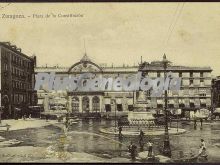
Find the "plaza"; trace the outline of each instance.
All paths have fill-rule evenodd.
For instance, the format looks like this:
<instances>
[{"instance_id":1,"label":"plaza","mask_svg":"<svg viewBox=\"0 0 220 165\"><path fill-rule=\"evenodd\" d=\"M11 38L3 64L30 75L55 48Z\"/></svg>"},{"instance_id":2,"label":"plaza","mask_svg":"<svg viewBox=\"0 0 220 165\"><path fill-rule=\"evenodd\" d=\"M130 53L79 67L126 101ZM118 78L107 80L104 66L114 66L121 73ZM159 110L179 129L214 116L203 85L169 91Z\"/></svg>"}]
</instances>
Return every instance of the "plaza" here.
<instances>
[{"instance_id":1,"label":"plaza","mask_svg":"<svg viewBox=\"0 0 220 165\"><path fill-rule=\"evenodd\" d=\"M101 129L106 128L106 125L114 128L114 121L106 120L96 121L98 120L80 120L70 127L66 136L63 132L63 123L55 121L36 120L34 123L42 123L41 125L37 124L24 128L20 128L18 127L11 130L7 133L1 131L0 135L6 140L15 139L23 142L6 147L0 148L0 153L1 161L19 161L23 162L27 161L36 162L108 162L132 162L128 152L127 148L132 140L137 147L138 153L141 152L139 147L137 135L125 135L123 139L119 139L118 135L102 133ZM172 155L168 162L184 162L185 159L197 154L198 153L201 137L205 140L207 146L208 160L197 160L197 162L218 162L220 159L218 152L220 145L219 137L220 131L219 127L220 121L207 121L203 123L203 126L201 130L199 123L196 129L194 129L193 122L187 121L189 122L180 122L179 130L183 129L186 131L179 134L174 134L170 133L170 140ZM145 146L143 151L147 151L147 142L150 138L153 143L153 152L158 158L161 157L161 162L163 162L161 150L162 148L163 134L151 134L153 135L146 134L144 137ZM174 121L171 125L173 131L177 132L176 124ZM25 124L30 123L30 121L19 120L18 122ZM11 121L3 120L2 123L10 123ZM142 160L137 158L136 162L143 162ZM41 153L37 151L41 149ZM17 152L22 149L22 152ZM145 160L144 162L149 162Z\"/></svg>"}]
</instances>

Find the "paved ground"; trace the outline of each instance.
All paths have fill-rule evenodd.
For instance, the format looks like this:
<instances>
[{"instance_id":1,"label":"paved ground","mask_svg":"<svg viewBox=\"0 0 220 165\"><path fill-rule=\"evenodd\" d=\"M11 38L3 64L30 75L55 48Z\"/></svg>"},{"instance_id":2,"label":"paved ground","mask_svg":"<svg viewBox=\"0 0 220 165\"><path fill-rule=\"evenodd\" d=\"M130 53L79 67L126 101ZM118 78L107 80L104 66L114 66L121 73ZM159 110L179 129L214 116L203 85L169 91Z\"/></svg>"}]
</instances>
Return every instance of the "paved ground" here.
<instances>
[{"instance_id":1,"label":"paved ground","mask_svg":"<svg viewBox=\"0 0 220 165\"><path fill-rule=\"evenodd\" d=\"M80 121L72 125L68 132L66 138L64 138L62 123L57 123L57 121L51 121L47 122L43 120L25 121L20 120L16 121L11 121L11 125L13 123L21 123L12 130L7 135L0 131L0 134L5 140L16 139L23 142L22 143L8 147L0 147L0 160L5 162L10 161L21 162L19 161L50 162L90 162L131 162L127 148L132 140L137 146L139 152L139 145L137 136L124 137L121 141L117 136L110 134L106 134L99 132L100 128L106 128L106 126L114 127L114 121L109 121L105 120L99 121L94 120ZM220 148L220 121L210 122L203 122L203 127L201 130L199 122L195 131L193 122L185 122L179 123L179 128L187 131L185 133L178 135L170 135L170 141L172 153L172 159L179 159L187 157L191 154L197 154L199 149L200 142L200 138L205 139L207 146L209 156L207 162L220 162L219 150ZM163 144L163 135L154 135L150 136L146 135L145 138L146 143L150 138L153 142L153 149L156 155L161 155L160 149ZM174 122L170 125L175 129L177 123ZM30 159L25 157L31 157L30 153L33 153L35 157ZM148 150L146 144L144 147L144 151ZM66 153L68 158L69 159L64 159ZM71 152L75 155L70 156ZM2 121L5 123L10 121ZM3 155L6 153L10 155ZM39 157L38 154L42 154ZM50 155L47 157L44 155Z\"/></svg>"},{"instance_id":2,"label":"paved ground","mask_svg":"<svg viewBox=\"0 0 220 165\"><path fill-rule=\"evenodd\" d=\"M10 125L10 127L9 131L16 130L26 129L31 128L36 128L43 127L49 125L58 123L58 121L54 120L49 120L49 121L37 119L27 119L25 120L21 119L17 120L12 119L8 120L3 120L1 125L6 125L6 124ZM0 130L5 131L6 129L6 127L0 127Z\"/></svg>"}]
</instances>

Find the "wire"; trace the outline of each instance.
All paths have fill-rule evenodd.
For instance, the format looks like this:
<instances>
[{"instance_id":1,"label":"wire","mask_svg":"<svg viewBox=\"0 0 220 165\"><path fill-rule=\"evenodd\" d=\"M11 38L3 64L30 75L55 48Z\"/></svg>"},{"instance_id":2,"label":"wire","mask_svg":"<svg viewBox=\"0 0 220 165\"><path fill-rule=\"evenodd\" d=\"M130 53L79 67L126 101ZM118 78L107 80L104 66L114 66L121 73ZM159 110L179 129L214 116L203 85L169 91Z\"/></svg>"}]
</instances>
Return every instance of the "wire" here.
<instances>
[{"instance_id":1,"label":"wire","mask_svg":"<svg viewBox=\"0 0 220 165\"><path fill-rule=\"evenodd\" d=\"M178 10L180 3L178 3L178 4L173 15L170 25L168 29L167 34L171 33L170 32L171 28L173 24ZM164 44L166 40L167 39L164 39ZM166 35L168 36L170 35Z\"/></svg>"},{"instance_id":2,"label":"wire","mask_svg":"<svg viewBox=\"0 0 220 165\"><path fill-rule=\"evenodd\" d=\"M175 20L173 21L175 21L173 26L171 30L165 43L164 50L165 53L166 47L167 46L170 39L173 33L173 29L174 30L180 16L183 10L183 8L185 4L185 3L184 1L177 16Z\"/></svg>"},{"instance_id":3,"label":"wire","mask_svg":"<svg viewBox=\"0 0 220 165\"><path fill-rule=\"evenodd\" d=\"M166 45L171 37L173 31L178 20L180 16L184 6L184 2L183 4L178 15L173 27L167 40Z\"/></svg>"}]
</instances>

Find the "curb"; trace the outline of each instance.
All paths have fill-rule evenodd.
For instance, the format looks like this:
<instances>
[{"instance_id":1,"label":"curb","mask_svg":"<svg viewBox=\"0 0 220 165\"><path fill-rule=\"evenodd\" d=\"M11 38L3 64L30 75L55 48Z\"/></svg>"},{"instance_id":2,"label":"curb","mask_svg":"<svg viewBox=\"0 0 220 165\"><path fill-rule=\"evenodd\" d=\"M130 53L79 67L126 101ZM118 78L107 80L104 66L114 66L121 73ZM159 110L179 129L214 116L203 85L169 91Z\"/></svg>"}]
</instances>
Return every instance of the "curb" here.
<instances>
[{"instance_id":1,"label":"curb","mask_svg":"<svg viewBox=\"0 0 220 165\"><path fill-rule=\"evenodd\" d=\"M108 130L114 127L110 127L108 128L101 128L98 130L102 133L116 135L117 135L119 134L117 130L116 132L110 130L110 131ZM140 132L139 134L139 131L122 131L122 135L125 136L139 136ZM164 135L164 131L161 131L161 133L159 132L155 134L155 131L149 131L151 132L147 131L149 132L144 131L145 135L152 136L157 136ZM184 133L187 131L184 129L179 129L179 131L178 132L174 131L176 132L169 132L169 135L179 135Z\"/></svg>"}]
</instances>

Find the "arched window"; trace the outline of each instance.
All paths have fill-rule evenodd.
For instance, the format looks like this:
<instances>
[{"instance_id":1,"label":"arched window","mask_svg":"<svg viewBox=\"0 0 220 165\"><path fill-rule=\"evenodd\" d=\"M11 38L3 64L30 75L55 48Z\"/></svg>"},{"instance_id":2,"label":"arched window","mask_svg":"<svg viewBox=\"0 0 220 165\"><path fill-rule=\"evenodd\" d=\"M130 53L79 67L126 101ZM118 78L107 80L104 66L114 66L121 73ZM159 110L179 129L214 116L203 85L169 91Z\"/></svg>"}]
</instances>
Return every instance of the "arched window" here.
<instances>
[{"instance_id":1,"label":"arched window","mask_svg":"<svg viewBox=\"0 0 220 165\"><path fill-rule=\"evenodd\" d=\"M99 112L100 110L100 100L98 96L94 96L92 100L92 104L93 112Z\"/></svg>"},{"instance_id":2,"label":"arched window","mask_svg":"<svg viewBox=\"0 0 220 165\"><path fill-rule=\"evenodd\" d=\"M72 112L74 113L75 112L79 112L79 98L77 97L73 97L72 100Z\"/></svg>"},{"instance_id":3,"label":"arched window","mask_svg":"<svg viewBox=\"0 0 220 165\"><path fill-rule=\"evenodd\" d=\"M83 96L82 102L82 106L83 112L89 112L89 99L86 95L84 98Z\"/></svg>"}]
</instances>

